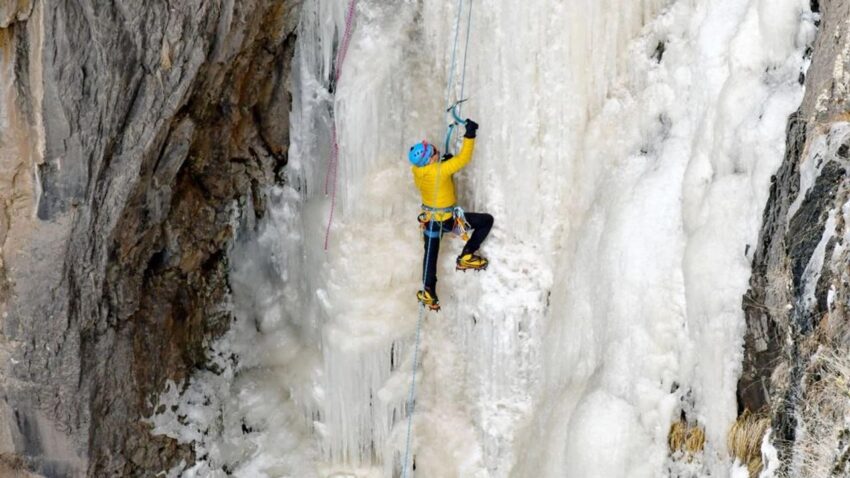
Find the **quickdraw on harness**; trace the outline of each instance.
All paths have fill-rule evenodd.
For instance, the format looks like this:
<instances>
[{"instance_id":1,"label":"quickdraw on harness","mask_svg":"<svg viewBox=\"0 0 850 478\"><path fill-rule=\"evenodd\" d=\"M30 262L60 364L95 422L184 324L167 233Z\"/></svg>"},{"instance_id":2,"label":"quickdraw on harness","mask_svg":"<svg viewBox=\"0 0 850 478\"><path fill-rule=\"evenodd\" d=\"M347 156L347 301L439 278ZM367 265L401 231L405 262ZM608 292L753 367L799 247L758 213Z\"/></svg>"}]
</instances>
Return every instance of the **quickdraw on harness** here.
<instances>
[{"instance_id":1,"label":"quickdraw on harness","mask_svg":"<svg viewBox=\"0 0 850 478\"><path fill-rule=\"evenodd\" d=\"M423 205L421 206L422 210L418 217L418 221L425 236L432 238L440 238L444 232L442 227L435 229L429 225L432 223L441 223L447 219L439 219L437 214L450 214L453 221L453 225L451 233L459 237L465 241L469 241L469 234L468 232L471 227L465 218L464 210L460 207L456 206L444 208L434 208Z\"/></svg>"}]
</instances>

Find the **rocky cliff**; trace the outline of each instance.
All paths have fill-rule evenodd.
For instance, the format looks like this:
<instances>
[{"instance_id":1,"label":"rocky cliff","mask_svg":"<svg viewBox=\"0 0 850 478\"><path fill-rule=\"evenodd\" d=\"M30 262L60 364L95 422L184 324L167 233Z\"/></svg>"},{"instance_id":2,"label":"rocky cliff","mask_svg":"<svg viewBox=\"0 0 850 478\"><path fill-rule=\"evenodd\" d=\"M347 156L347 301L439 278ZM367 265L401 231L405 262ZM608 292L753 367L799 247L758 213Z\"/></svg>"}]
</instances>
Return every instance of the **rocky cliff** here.
<instances>
[{"instance_id":1,"label":"rocky cliff","mask_svg":"<svg viewBox=\"0 0 850 478\"><path fill-rule=\"evenodd\" d=\"M156 395L167 379L179 380L204 363L205 344L228 328L227 250L240 214L263 214L263 188L275 181L287 161L289 96L287 86L299 0L101 2L40 0L0 0L0 245L0 302L3 331L0 341L3 399L0 409L0 451L14 466L47 476L151 476L192 454L165 437L152 437L143 417L149 415Z\"/></svg>"},{"instance_id":2,"label":"rocky cliff","mask_svg":"<svg viewBox=\"0 0 850 478\"><path fill-rule=\"evenodd\" d=\"M152 476L182 460L192 461L192 451L163 436L151 436L145 420L166 380L180 381L205 363L205 346L229 327L227 270L228 248L241 214L264 214L264 188L278 179L287 159L289 98L287 84L299 0L95 2L88 0L0 0L0 358L3 399L0 403L0 473L12 476ZM847 179L850 162L850 0L811 1L821 20L805 81L805 100L789 123L786 157L773 182L759 242L755 247L750 291L744 298L747 326L744 370L738 387L741 410L767 410L786 466L810 476L842 476L850 463L850 430L845 423L850 377L847 318L850 295L850 185Z\"/></svg>"},{"instance_id":3,"label":"rocky cliff","mask_svg":"<svg viewBox=\"0 0 850 478\"><path fill-rule=\"evenodd\" d=\"M759 241L754 256L750 290L743 299L747 325L744 370L738 386L740 410L764 410L769 413L785 471L793 470L794 476L847 476L847 442L850 432L845 423L847 384L842 384L848 352L848 301L850 297L850 251L847 246L850 239L850 184L847 179L850 164L850 55L850 2L843 0L812 1L812 9L820 14L819 31L805 79L805 97L799 111L788 121L786 158L773 180ZM843 394L844 400L831 400Z\"/></svg>"}]
</instances>

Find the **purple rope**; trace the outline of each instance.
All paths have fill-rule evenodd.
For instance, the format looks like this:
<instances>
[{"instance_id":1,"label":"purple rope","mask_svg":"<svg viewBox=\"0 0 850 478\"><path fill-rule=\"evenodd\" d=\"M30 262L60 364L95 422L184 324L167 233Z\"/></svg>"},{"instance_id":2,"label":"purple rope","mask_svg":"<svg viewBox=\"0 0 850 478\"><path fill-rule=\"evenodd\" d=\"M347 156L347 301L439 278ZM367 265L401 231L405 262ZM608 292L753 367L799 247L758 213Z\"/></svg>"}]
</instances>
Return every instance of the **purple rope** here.
<instances>
[{"instance_id":1,"label":"purple rope","mask_svg":"<svg viewBox=\"0 0 850 478\"><path fill-rule=\"evenodd\" d=\"M324 242L324 250L327 250L334 213L336 200L337 180L336 182L339 158L339 148L337 137L335 122L332 117L331 133L332 137L331 157L329 160L325 180L325 194L329 194L329 185L331 188L331 206ZM335 89L341 76L342 68L349 46L353 30L353 24L356 8L357 0L350 0L346 15L345 24L345 28L342 40L339 47L335 61L335 68L334 81Z\"/></svg>"}]
</instances>

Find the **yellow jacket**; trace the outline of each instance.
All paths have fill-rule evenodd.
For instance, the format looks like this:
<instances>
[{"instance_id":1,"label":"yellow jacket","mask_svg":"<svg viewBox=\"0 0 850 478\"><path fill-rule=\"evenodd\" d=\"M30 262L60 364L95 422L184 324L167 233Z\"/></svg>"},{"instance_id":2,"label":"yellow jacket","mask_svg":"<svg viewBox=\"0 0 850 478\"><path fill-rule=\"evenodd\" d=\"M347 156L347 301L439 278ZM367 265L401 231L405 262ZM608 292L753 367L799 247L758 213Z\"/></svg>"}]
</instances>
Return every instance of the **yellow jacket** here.
<instances>
[{"instance_id":1,"label":"yellow jacket","mask_svg":"<svg viewBox=\"0 0 850 478\"><path fill-rule=\"evenodd\" d=\"M452 175L459 171L470 162L474 148L475 139L469 138L464 138L460 152L455 156L448 160L420 167L412 166L412 171L415 183L420 191L423 205L433 208L447 208L455 205L456 199ZM443 213L434 213L434 219L440 221L447 219L453 215L449 212Z\"/></svg>"}]
</instances>

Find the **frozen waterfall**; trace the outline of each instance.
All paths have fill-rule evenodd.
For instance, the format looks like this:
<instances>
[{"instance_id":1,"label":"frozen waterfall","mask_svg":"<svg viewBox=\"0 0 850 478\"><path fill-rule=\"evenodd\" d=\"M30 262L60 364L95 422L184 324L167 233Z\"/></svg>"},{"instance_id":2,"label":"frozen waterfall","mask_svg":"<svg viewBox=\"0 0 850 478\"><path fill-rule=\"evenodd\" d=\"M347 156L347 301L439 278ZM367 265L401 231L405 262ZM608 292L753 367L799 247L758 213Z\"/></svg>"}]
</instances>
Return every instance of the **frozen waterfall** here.
<instances>
[{"instance_id":1,"label":"frozen waterfall","mask_svg":"<svg viewBox=\"0 0 850 478\"><path fill-rule=\"evenodd\" d=\"M247 224L231 255L235 327L213 347L215 367L196 375L186 390L174 385L162 399L166 410L152 419L158 431L196 444L199 463L174 475L262 477L398 477L404 444L413 334L419 312L414 295L421 279L422 244L415 218L420 204L405 157L408 145L427 137L439 143L444 132L445 83L458 4L473 10L464 113L481 124L473 163L456 178L461 206L495 215L495 228L482 250L493 261L486 273L457 273L452 265L461 242L445 238L441 251L438 290L444 310L424 319L412 443L417 477L590 477L729 476L733 466L725 450L725 434L736 415L735 388L740 366L744 324L741 304L771 176L783 157L786 120L801 102L805 49L815 33L813 19L805 0L523 0L359 0L353 39L339 84L330 92L335 44L344 25L345 0L305 0L293 68L292 142L285 183L269 192L269 215L259 224ZM696 463L672 463L668 457L666 433L683 412L707 430L706 450ZM331 202L324 192L331 122L335 121L340 143L339 196L328 252L321 249Z\"/></svg>"}]
</instances>

